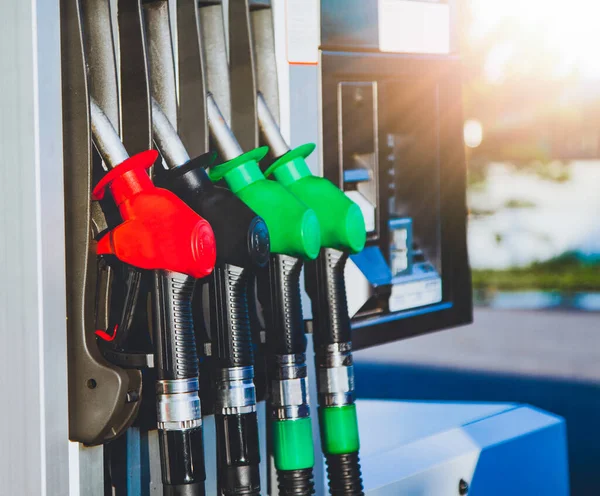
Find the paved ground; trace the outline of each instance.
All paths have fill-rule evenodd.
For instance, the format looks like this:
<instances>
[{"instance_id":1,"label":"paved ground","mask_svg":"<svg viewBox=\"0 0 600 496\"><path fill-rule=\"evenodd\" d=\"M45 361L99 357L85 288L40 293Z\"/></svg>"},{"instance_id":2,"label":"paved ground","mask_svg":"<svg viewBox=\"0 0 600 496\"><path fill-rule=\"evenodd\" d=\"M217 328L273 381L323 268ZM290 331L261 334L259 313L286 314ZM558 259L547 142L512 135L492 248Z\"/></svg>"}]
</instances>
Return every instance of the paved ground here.
<instances>
[{"instance_id":1,"label":"paved ground","mask_svg":"<svg viewBox=\"0 0 600 496\"><path fill-rule=\"evenodd\" d=\"M475 311L475 323L471 326L450 330L365 350L356 353L356 386L359 397L380 398L491 401L528 403L565 417L567 421L572 489L572 495L590 496L600 494L600 352L600 313L587 313L552 311L512 311L481 309Z\"/></svg>"},{"instance_id":2,"label":"paved ground","mask_svg":"<svg viewBox=\"0 0 600 496\"><path fill-rule=\"evenodd\" d=\"M477 309L474 315L474 324L402 341L361 351L356 353L357 360L371 362L412 364L459 368L467 370L521 374L535 376L600 382L600 313L563 312L559 311L516 311Z\"/></svg>"}]
</instances>

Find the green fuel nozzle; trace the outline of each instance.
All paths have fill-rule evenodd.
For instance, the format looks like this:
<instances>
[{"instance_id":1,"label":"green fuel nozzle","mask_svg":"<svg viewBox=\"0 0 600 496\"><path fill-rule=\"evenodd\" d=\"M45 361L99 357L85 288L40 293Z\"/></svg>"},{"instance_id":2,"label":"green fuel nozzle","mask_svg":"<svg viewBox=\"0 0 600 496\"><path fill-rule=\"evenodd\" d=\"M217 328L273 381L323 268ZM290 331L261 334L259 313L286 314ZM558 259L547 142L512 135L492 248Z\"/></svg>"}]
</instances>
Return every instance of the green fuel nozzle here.
<instances>
[{"instance_id":1,"label":"green fuel nozzle","mask_svg":"<svg viewBox=\"0 0 600 496\"><path fill-rule=\"evenodd\" d=\"M253 210L264 219L269 230L271 242L271 256L268 266L259 272L257 279L258 297L262 306L266 329L266 343L269 355L270 412L274 459L281 494L292 494L285 491L285 487L304 488L298 494L312 494L314 490L313 472L314 454L310 413L307 392L306 338L304 331L300 287L300 276L303 260L314 260L319 254L321 247L321 227L316 213L282 185L277 182L266 179L257 163L268 152L266 147L246 153L212 169L208 176L214 181L225 179L232 191Z\"/></svg>"},{"instance_id":2,"label":"green fuel nozzle","mask_svg":"<svg viewBox=\"0 0 600 496\"><path fill-rule=\"evenodd\" d=\"M364 219L359 206L347 197L343 192L327 179L313 175L304 159L316 148L314 144L308 143L291 150L274 162L265 173L266 178L273 174L278 182L314 211L317 215L321 229L321 246L358 254L363 248L366 241L366 233Z\"/></svg>"},{"instance_id":3,"label":"green fuel nozzle","mask_svg":"<svg viewBox=\"0 0 600 496\"><path fill-rule=\"evenodd\" d=\"M332 183L326 179L312 175L304 159L315 149L315 144L306 144L289 151L276 160L266 172L266 176L274 175L277 181L316 212L321 227L322 249L316 260L308 262L305 267L305 286L312 303L313 325L319 397L319 420L323 453L325 454L331 494L364 495L359 462L360 445L356 409L354 401L354 377L351 338L351 329L347 306L344 273L345 264L349 254L361 251L366 243L366 229L361 209ZM328 380L330 376L336 377L335 381Z\"/></svg>"},{"instance_id":4,"label":"green fuel nozzle","mask_svg":"<svg viewBox=\"0 0 600 496\"><path fill-rule=\"evenodd\" d=\"M271 252L288 255L304 259L315 259L318 255L321 245L321 231L317 214L280 184L266 179L259 167L258 163L268 152L268 147L261 147L241 155L229 161L212 168L208 175L214 183L224 178L231 190L235 194L254 211L265 220L270 233L271 245Z\"/></svg>"}]
</instances>

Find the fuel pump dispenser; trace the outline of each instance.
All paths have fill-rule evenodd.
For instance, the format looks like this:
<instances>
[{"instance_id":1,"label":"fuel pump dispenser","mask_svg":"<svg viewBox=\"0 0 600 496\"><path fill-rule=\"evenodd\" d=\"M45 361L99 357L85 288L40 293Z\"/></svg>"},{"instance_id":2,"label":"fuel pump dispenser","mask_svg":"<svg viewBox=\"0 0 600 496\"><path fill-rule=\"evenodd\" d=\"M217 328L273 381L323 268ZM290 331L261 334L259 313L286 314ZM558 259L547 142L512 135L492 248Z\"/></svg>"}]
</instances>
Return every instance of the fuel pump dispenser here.
<instances>
[{"instance_id":1,"label":"fuel pump dispenser","mask_svg":"<svg viewBox=\"0 0 600 496\"><path fill-rule=\"evenodd\" d=\"M26 363L28 374L14 374L28 414L12 418L4 435L16 461L0 464L0 494L68 494L72 496L193 496L424 495L569 494L563 420L523 405L382 401L354 398L354 360L359 349L471 322L472 304L466 242L465 166L462 133L460 70L456 39L456 0L60 0L60 10L39 1L26 8L7 2L5 16L19 21L0 32L2 40L19 40L19 69L2 81L0 123L12 139L0 138L0 147L11 157L24 157L20 174L6 174L0 184L11 207L15 202L12 190L28 192L17 210L0 209L0 225L18 227L10 257L0 257L18 297L0 298L16 308L0 308L11 331L18 328L7 371ZM48 112L62 105L62 165L56 157L56 121ZM45 225L49 212L64 211L64 240ZM66 288L66 309L49 308L48 292ZM62 364L67 356L68 393L48 364ZM63 255L57 244L64 243L65 272L54 268ZM66 354L60 352L59 329L66 334ZM47 178L64 175L63 191ZM61 62L54 60L60 34ZM13 113L13 99L24 112ZM69 427L55 415L67 415Z\"/></svg>"}]
</instances>

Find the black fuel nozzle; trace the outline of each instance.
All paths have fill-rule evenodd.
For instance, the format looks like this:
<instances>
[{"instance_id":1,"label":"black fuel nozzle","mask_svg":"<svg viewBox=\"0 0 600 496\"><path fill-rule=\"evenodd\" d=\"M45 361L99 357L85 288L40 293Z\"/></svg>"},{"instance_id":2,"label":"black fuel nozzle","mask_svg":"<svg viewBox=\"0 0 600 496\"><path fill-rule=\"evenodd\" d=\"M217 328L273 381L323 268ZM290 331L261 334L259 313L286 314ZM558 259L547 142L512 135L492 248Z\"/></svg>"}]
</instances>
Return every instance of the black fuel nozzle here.
<instances>
[{"instance_id":1,"label":"black fuel nozzle","mask_svg":"<svg viewBox=\"0 0 600 496\"><path fill-rule=\"evenodd\" d=\"M209 153L193 159L182 165L161 174L159 183L176 194L197 212L206 215L214 229L217 246L217 262L214 273L207 281L209 297L212 344L212 360L215 367L216 391L215 414L219 487L224 495L260 495L260 464L258 424L256 413L256 396L254 382L254 365L253 346L248 305L248 286L253 278L253 269L264 266L268 261L270 252L269 234L265 222L229 190L212 184L205 171L205 167L212 164L216 155Z\"/></svg>"},{"instance_id":2,"label":"black fuel nozzle","mask_svg":"<svg viewBox=\"0 0 600 496\"><path fill-rule=\"evenodd\" d=\"M263 267L268 262L270 251L269 233L265 221L252 210L228 189L214 185L204 170L212 165L216 157L216 153L207 153L178 166L160 173L156 180L156 184L172 191L198 213L206 218L213 227L217 244L217 264L228 264L246 268Z\"/></svg>"},{"instance_id":3,"label":"black fuel nozzle","mask_svg":"<svg viewBox=\"0 0 600 496\"><path fill-rule=\"evenodd\" d=\"M215 381L215 422L217 442L217 465L219 493L225 496L260 496L260 463L258 423L256 411L256 392L254 382L254 353L248 301L248 288L254 279L254 270L268 264L270 253L270 237L265 221L229 190L213 184L204 170L214 162L215 154L209 153L190 160L175 130L166 119L157 103L153 101L153 135L169 169L157 174L157 183L175 193L195 211L206 218L214 228L217 250L217 262L213 274L206 280L209 296L210 329L212 348L211 359ZM201 308L201 301L196 301L195 308Z\"/></svg>"},{"instance_id":4,"label":"black fuel nozzle","mask_svg":"<svg viewBox=\"0 0 600 496\"><path fill-rule=\"evenodd\" d=\"M101 238L97 244L97 254L102 255L113 255L130 265L153 272L152 310L156 369L157 423L161 456L161 470L165 496L186 495L204 496L204 484L205 476L202 439L202 422L199 392L198 362L192 314L192 299L196 278L204 277L211 273L216 259L216 246L211 226L172 193L154 185L145 170L154 164L158 156L157 151L151 150L129 157L117 133L98 105L92 100L90 105L94 143L110 170L93 189L93 198L100 201L109 190L124 221Z\"/></svg>"}]
</instances>

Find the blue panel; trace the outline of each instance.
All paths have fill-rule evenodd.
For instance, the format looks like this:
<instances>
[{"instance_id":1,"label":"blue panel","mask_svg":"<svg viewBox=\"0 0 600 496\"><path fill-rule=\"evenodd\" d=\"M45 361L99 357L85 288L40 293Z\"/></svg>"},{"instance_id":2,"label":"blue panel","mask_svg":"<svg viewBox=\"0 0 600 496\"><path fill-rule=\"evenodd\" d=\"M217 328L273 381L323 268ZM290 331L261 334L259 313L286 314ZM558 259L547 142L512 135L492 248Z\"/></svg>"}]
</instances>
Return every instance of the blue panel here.
<instances>
[{"instance_id":1,"label":"blue panel","mask_svg":"<svg viewBox=\"0 0 600 496\"><path fill-rule=\"evenodd\" d=\"M340 47L371 49L378 49L378 2L373 0L328 0L321 2L321 43L323 47L336 49Z\"/></svg>"},{"instance_id":2,"label":"blue panel","mask_svg":"<svg viewBox=\"0 0 600 496\"><path fill-rule=\"evenodd\" d=\"M525 405L501 404L357 400L359 426L363 442L361 448L365 486L368 494L389 496L399 494L418 494L424 496L437 496L450 493L449 488L458 492L458 482L462 477L469 485L468 496L569 496L569 487L565 422L562 418Z\"/></svg>"},{"instance_id":3,"label":"blue panel","mask_svg":"<svg viewBox=\"0 0 600 496\"><path fill-rule=\"evenodd\" d=\"M390 284L392 278L390 270L378 246L368 246L361 252L355 255L350 256L351 259L361 271L372 285L375 286Z\"/></svg>"},{"instance_id":4,"label":"blue panel","mask_svg":"<svg viewBox=\"0 0 600 496\"><path fill-rule=\"evenodd\" d=\"M365 182L371 180L371 171L367 169L345 169L344 172L344 183L352 183Z\"/></svg>"},{"instance_id":5,"label":"blue panel","mask_svg":"<svg viewBox=\"0 0 600 496\"><path fill-rule=\"evenodd\" d=\"M361 435L361 456L393 448L470 423L476 420L489 417L515 408L514 404L458 402L406 401L386 401L360 400L356 401L357 407L359 428Z\"/></svg>"},{"instance_id":6,"label":"blue panel","mask_svg":"<svg viewBox=\"0 0 600 496\"><path fill-rule=\"evenodd\" d=\"M476 422L466 425L463 429L483 448L473 478L470 484L469 496L534 496L569 496L569 487L565 421L558 417L527 407L523 407L491 417L482 422Z\"/></svg>"},{"instance_id":7,"label":"blue panel","mask_svg":"<svg viewBox=\"0 0 600 496\"><path fill-rule=\"evenodd\" d=\"M142 473L140 445L140 429L136 427L131 427L126 431L127 455L126 459L127 461L127 495L142 494L142 482L141 477Z\"/></svg>"}]
</instances>

